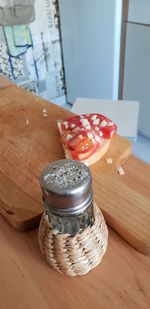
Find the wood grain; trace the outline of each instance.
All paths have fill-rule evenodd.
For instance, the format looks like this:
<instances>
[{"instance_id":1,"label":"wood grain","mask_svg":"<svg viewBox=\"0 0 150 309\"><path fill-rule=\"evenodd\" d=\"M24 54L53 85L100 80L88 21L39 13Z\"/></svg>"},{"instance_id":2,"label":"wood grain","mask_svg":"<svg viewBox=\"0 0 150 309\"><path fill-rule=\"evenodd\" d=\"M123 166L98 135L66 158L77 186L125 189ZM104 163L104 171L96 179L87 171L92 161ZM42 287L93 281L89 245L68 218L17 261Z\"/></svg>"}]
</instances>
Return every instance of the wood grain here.
<instances>
[{"instance_id":1,"label":"wood grain","mask_svg":"<svg viewBox=\"0 0 150 309\"><path fill-rule=\"evenodd\" d=\"M43 208L41 197L41 191L39 185L39 177L43 168L50 162L59 159L64 158L64 154L61 146L59 134L56 123L58 119L68 117L71 113L26 92L22 89L15 86L10 88L1 89L0 102L0 140L1 172L0 183L1 188L0 197L0 211L9 222L16 228L20 230L25 230L35 226L39 221ZM118 136L112 141L111 150L112 156L116 163L125 159L129 156L131 149L130 142ZM43 109L47 108L48 118L43 117ZM107 164L103 161L104 168ZM99 162L95 165L99 168ZM28 119L29 125L25 124Z\"/></svg>"},{"instance_id":2,"label":"wood grain","mask_svg":"<svg viewBox=\"0 0 150 309\"><path fill-rule=\"evenodd\" d=\"M137 309L150 309L150 287L149 283L150 275L150 259L135 250L130 246L125 241L109 228L109 241L107 251L100 265L93 270L88 274L82 277L70 278L60 274L53 270L45 261L39 250L37 238L37 229L24 233L18 232L14 229L0 216L0 241L1 245L0 256L0 298L1 300L0 309L25 309L29 308L34 309L54 309L58 308L65 309L113 309L124 309L128 308Z\"/></svg>"},{"instance_id":3,"label":"wood grain","mask_svg":"<svg viewBox=\"0 0 150 309\"><path fill-rule=\"evenodd\" d=\"M0 90L2 88L6 88L10 86L14 86L15 84L15 83L5 78L1 75L0 76Z\"/></svg>"},{"instance_id":4,"label":"wood grain","mask_svg":"<svg viewBox=\"0 0 150 309\"><path fill-rule=\"evenodd\" d=\"M0 102L0 116L1 120L0 129L0 135L1 141L0 145L1 171L0 184L1 188L0 197L0 210L4 217L15 227L20 230L25 230L33 227L38 224L41 214L43 210L41 196L41 191L39 185L39 176L43 168L47 163L64 157L63 151L59 139L59 135L56 124L56 120L60 118L65 120L71 113L24 91L23 89L15 86L5 89L1 89ZM150 176L150 168L145 164L141 169L140 160L137 161L137 166L131 169L136 175L136 182L132 183L126 181L126 174L123 176L118 175L116 169L119 163L123 164L129 155L131 150L130 142L118 136L113 140L106 156L101 160L90 167L93 174L93 184L95 200L103 212L107 223L111 226L131 244L140 251L146 254L150 254L150 206L149 197L142 191L140 191L139 183L147 183L147 179L143 175ZM113 158L113 165L106 164L105 159L109 156ZM44 119L42 109L47 108L48 117ZM26 119L30 121L26 125Z\"/></svg>"},{"instance_id":5,"label":"wood grain","mask_svg":"<svg viewBox=\"0 0 150 309\"><path fill-rule=\"evenodd\" d=\"M104 215L106 222L134 247L141 252L145 254L150 255L150 199L139 193L131 188L127 184L120 183L119 174L117 178L116 173L112 173L108 176L103 175L99 178L95 172L94 177L95 182L94 188L95 198Z\"/></svg>"},{"instance_id":6,"label":"wood grain","mask_svg":"<svg viewBox=\"0 0 150 309\"><path fill-rule=\"evenodd\" d=\"M47 309L49 308L54 309L58 308L65 309L92 309L124 309L128 308L137 309L150 309L150 259L135 250L109 227L109 238L108 249L103 259L101 264L87 275L79 278L70 278L60 274L51 269L45 261L42 256L39 249L37 237L37 229L23 233L18 232L0 216L0 242L1 246L0 255L0 308L3 309L9 308L14 309ZM125 175L121 176L117 175L115 182L120 180L118 187L122 186L127 186L135 192L148 199L150 198L149 182L150 176L150 169L146 164L132 156L128 160L124 165ZM12 181L5 194L9 195L14 187ZM66 116L66 112L61 110L62 116ZM96 172L93 165L92 170L93 176ZM3 175L6 177L5 181L8 181L9 175ZM99 187L99 197L103 185ZM27 197L25 189L23 199ZM107 168L107 175L112 174ZM31 180L37 178L34 174ZM15 120L12 125L16 126ZM119 194L117 189L115 194ZM1 97L1 89L0 91L0 99ZM107 190L108 195L110 190Z\"/></svg>"},{"instance_id":7,"label":"wood grain","mask_svg":"<svg viewBox=\"0 0 150 309\"><path fill-rule=\"evenodd\" d=\"M0 90L0 159L0 185L1 189L0 198L0 211L11 224L18 229L25 230L34 226L38 223L43 210L41 195L41 191L39 185L39 177L44 166L50 162L65 157L59 141L59 135L56 124L57 117L58 113L61 118L66 117L66 111L52 104L49 104L37 97L26 92L22 89L16 86L12 86L6 89L5 88ZM47 108L48 114L47 118L43 118L43 108ZM26 120L29 120L29 125L26 124Z\"/></svg>"}]
</instances>

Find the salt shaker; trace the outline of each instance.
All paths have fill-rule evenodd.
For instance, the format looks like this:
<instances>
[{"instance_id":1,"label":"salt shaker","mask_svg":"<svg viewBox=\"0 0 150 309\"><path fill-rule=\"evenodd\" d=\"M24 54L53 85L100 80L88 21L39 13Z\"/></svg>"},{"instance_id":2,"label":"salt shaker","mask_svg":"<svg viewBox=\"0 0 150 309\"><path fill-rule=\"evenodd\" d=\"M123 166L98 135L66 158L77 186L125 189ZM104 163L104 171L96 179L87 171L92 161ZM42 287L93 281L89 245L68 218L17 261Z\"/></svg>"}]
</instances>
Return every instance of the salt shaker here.
<instances>
[{"instance_id":1,"label":"salt shaker","mask_svg":"<svg viewBox=\"0 0 150 309\"><path fill-rule=\"evenodd\" d=\"M40 249L49 265L59 272L71 276L82 275L87 273L99 264L106 250L107 246L108 231L105 221L101 212L93 200L92 181L91 173L88 167L82 162L75 160L60 160L49 164L43 171L40 179L40 183L43 195L44 206L45 210L41 219L38 235Z\"/></svg>"},{"instance_id":2,"label":"salt shaker","mask_svg":"<svg viewBox=\"0 0 150 309\"><path fill-rule=\"evenodd\" d=\"M44 170L40 179L40 182L43 193L43 199L45 207L51 226L55 229L60 233L67 233L73 235L77 233L81 233L87 226L92 225L94 221L93 204L92 179L90 169L86 165L79 161L71 160L59 160L48 165L45 170Z\"/></svg>"}]
</instances>

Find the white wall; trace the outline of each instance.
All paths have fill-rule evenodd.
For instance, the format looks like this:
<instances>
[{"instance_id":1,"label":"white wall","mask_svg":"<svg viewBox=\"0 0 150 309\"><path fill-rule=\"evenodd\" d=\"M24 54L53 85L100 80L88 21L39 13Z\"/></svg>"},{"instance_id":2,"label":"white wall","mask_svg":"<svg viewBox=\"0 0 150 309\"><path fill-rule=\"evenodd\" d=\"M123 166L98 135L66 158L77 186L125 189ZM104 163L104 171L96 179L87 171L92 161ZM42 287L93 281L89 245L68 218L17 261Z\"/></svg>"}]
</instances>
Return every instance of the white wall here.
<instances>
[{"instance_id":1,"label":"white wall","mask_svg":"<svg viewBox=\"0 0 150 309\"><path fill-rule=\"evenodd\" d=\"M114 66L113 87L113 99L116 100L118 99L119 89L120 65L120 58L121 40L122 21L122 8L123 10L122 4L123 6L122 0L116 0L115 3L115 36L114 41L115 39L114 50Z\"/></svg>"},{"instance_id":2,"label":"white wall","mask_svg":"<svg viewBox=\"0 0 150 309\"><path fill-rule=\"evenodd\" d=\"M140 103L140 108L138 130L144 135L150 138L150 28L147 24L150 24L150 0L129 0L129 13L127 25L126 45L125 58L124 76L123 95L123 99L128 100L138 100Z\"/></svg>"},{"instance_id":3,"label":"white wall","mask_svg":"<svg viewBox=\"0 0 150 309\"><path fill-rule=\"evenodd\" d=\"M129 11L128 17L128 21L143 23L150 24L150 0L129 0L129 8L128 13Z\"/></svg>"},{"instance_id":4,"label":"white wall","mask_svg":"<svg viewBox=\"0 0 150 309\"><path fill-rule=\"evenodd\" d=\"M62 32L66 82L67 90L67 97L69 102L73 102L78 97L100 98L109 99L116 99L118 96L119 62L120 44L121 18L122 0L118 0L70 0L59 0L60 10L61 28Z\"/></svg>"}]
</instances>

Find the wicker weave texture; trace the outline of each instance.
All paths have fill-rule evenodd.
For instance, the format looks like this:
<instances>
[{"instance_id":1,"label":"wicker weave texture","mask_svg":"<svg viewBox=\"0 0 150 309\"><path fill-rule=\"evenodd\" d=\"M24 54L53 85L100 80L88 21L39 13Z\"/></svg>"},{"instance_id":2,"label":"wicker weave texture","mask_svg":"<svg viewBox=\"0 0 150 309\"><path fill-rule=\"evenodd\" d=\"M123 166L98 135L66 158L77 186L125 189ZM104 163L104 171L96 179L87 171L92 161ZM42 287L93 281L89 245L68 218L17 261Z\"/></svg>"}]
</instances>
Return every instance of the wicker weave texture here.
<instances>
[{"instance_id":1,"label":"wicker weave texture","mask_svg":"<svg viewBox=\"0 0 150 309\"><path fill-rule=\"evenodd\" d=\"M39 228L38 237L40 249L45 258L49 265L59 272L70 276L83 275L87 273L92 269L96 267L100 262L102 258L105 253L107 246L108 232L106 224L102 214L99 208L94 203L94 209L95 219L94 223L91 227L89 226L80 234L72 236L68 234L60 234L55 230L53 229L48 220L48 216L44 213L41 219Z\"/></svg>"}]
</instances>

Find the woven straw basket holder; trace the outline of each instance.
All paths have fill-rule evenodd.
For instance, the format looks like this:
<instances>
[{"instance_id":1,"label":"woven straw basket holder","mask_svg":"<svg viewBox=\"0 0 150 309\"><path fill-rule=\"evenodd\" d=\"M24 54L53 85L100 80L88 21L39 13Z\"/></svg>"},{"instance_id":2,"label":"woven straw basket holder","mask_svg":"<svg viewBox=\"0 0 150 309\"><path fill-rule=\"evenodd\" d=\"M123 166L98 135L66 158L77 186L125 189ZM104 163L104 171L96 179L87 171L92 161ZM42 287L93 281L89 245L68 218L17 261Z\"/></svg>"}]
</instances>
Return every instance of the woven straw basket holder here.
<instances>
[{"instance_id":1,"label":"woven straw basket holder","mask_svg":"<svg viewBox=\"0 0 150 309\"><path fill-rule=\"evenodd\" d=\"M66 234L60 234L55 230L53 229L48 220L48 216L44 213L41 219L38 236L40 249L45 258L49 265L59 272L70 276L83 275L87 273L92 269L96 267L100 262L102 258L105 253L107 246L108 232L106 224L102 214L98 207L94 203L94 210L95 220L93 225L86 228L81 234L77 234L73 236Z\"/></svg>"}]
</instances>

